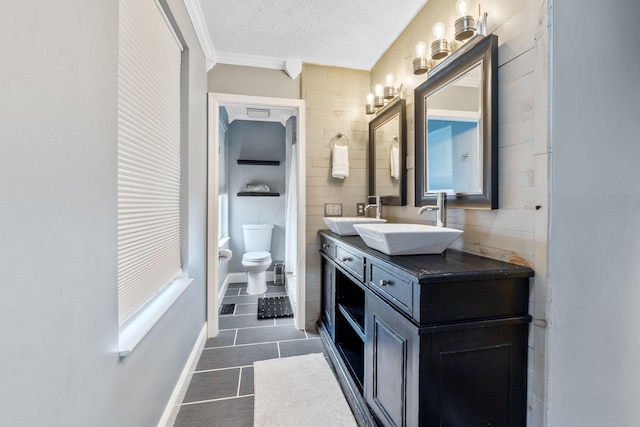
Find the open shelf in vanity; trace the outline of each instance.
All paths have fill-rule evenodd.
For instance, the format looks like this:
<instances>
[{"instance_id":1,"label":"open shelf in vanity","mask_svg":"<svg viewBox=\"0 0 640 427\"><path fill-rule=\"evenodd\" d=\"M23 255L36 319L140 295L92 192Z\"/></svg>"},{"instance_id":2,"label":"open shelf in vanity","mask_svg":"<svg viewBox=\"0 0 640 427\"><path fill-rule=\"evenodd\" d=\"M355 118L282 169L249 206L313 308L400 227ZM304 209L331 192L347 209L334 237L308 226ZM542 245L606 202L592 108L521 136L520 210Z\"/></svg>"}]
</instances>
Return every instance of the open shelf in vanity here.
<instances>
[{"instance_id":1,"label":"open shelf in vanity","mask_svg":"<svg viewBox=\"0 0 640 427\"><path fill-rule=\"evenodd\" d=\"M529 279L534 273L529 268L450 250L440 255L388 256L367 247L358 236L343 237L322 229L320 233L322 268L322 317L319 323L320 335L354 412L360 415L365 425L402 426L464 425L524 426L526 418L527 333L531 318L528 313Z\"/></svg>"},{"instance_id":2,"label":"open shelf in vanity","mask_svg":"<svg viewBox=\"0 0 640 427\"><path fill-rule=\"evenodd\" d=\"M335 274L335 317L336 327L335 344L360 391L362 392L364 376L364 350L365 340L364 325L365 291L337 267Z\"/></svg>"}]
</instances>

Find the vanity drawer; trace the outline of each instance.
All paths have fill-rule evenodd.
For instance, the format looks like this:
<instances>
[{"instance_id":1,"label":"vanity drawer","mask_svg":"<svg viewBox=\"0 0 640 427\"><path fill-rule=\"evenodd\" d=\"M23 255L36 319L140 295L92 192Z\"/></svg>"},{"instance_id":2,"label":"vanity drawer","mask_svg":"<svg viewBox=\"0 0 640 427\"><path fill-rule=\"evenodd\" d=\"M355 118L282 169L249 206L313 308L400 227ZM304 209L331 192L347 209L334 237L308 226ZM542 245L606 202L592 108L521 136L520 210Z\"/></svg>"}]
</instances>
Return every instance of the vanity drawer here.
<instances>
[{"instance_id":1,"label":"vanity drawer","mask_svg":"<svg viewBox=\"0 0 640 427\"><path fill-rule=\"evenodd\" d=\"M334 259L336 251L336 246L335 242L328 238L323 236L321 236L321 249L319 249L329 257Z\"/></svg>"},{"instance_id":2,"label":"vanity drawer","mask_svg":"<svg viewBox=\"0 0 640 427\"><path fill-rule=\"evenodd\" d=\"M413 283L394 274L374 264L370 264L369 287L390 301L394 306L410 315L412 314L413 288Z\"/></svg>"},{"instance_id":3,"label":"vanity drawer","mask_svg":"<svg viewBox=\"0 0 640 427\"><path fill-rule=\"evenodd\" d=\"M346 249L341 246L336 246L336 259L337 263L343 267L354 276L358 279L363 282L364 280L364 258Z\"/></svg>"}]
</instances>

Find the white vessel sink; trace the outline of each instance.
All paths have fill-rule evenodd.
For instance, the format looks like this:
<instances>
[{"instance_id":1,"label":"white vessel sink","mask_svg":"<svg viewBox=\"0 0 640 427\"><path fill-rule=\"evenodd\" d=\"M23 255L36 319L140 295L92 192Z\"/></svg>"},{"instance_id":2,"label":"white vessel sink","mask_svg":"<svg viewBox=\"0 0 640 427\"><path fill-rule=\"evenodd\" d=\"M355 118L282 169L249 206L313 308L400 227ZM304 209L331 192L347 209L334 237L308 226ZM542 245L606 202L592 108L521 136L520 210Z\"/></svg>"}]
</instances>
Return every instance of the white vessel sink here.
<instances>
[{"instance_id":1,"label":"white vessel sink","mask_svg":"<svg viewBox=\"0 0 640 427\"><path fill-rule=\"evenodd\" d=\"M356 224L354 227L367 246L389 255L437 254L442 253L463 231L456 229L419 224L394 224Z\"/></svg>"},{"instance_id":2,"label":"white vessel sink","mask_svg":"<svg viewBox=\"0 0 640 427\"><path fill-rule=\"evenodd\" d=\"M332 232L343 236L354 235L358 234L354 227L355 224L382 224L388 222L384 219L380 219L364 217L324 217L323 220Z\"/></svg>"}]
</instances>

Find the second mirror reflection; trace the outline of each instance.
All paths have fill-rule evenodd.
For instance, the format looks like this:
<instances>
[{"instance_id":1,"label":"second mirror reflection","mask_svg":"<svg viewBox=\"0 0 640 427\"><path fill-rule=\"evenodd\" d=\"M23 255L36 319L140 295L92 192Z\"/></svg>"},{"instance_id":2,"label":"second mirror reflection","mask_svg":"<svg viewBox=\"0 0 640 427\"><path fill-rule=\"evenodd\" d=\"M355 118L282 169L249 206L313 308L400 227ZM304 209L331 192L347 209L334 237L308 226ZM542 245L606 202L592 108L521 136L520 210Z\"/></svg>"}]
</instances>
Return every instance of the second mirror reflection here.
<instances>
[{"instance_id":1,"label":"second mirror reflection","mask_svg":"<svg viewBox=\"0 0 640 427\"><path fill-rule=\"evenodd\" d=\"M405 117L406 101L402 99L397 99L385 107L369 124L369 196L382 196L382 205L406 205L406 125Z\"/></svg>"}]
</instances>

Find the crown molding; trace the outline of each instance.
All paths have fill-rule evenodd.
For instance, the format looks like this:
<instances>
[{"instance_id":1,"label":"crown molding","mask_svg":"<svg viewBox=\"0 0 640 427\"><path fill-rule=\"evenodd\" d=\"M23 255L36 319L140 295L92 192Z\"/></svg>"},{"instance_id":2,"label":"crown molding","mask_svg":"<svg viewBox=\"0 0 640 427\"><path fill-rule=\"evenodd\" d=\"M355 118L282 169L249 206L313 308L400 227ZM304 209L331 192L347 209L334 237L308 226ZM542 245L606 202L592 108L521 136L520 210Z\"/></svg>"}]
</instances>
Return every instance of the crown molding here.
<instances>
[{"instance_id":1,"label":"crown molding","mask_svg":"<svg viewBox=\"0 0 640 427\"><path fill-rule=\"evenodd\" d=\"M202 9L198 0L183 0L189 16L192 22L195 32L205 56L207 72L216 64L216 56L210 36L207 28Z\"/></svg>"},{"instance_id":2,"label":"crown molding","mask_svg":"<svg viewBox=\"0 0 640 427\"><path fill-rule=\"evenodd\" d=\"M284 60L276 58L242 54L219 52L216 55L216 59L217 63L221 63L233 65L247 66L272 69L283 70L293 79L297 78L302 69L302 61L298 60Z\"/></svg>"}]
</instances>

